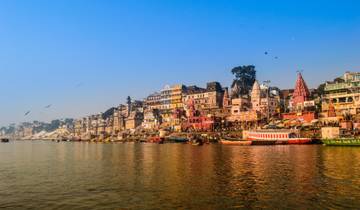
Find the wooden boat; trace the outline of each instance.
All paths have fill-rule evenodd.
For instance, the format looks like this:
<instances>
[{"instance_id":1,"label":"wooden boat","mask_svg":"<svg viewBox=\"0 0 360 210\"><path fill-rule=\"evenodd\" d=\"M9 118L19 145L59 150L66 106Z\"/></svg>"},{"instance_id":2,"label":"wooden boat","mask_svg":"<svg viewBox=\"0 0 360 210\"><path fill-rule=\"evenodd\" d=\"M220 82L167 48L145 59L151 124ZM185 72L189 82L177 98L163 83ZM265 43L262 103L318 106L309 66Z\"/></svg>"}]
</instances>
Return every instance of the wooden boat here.
<instances>
[{"instance_id":1,"label":"wooden boat","mask_svg":"<svg viewBox=\"0 0 360 210\"><path fill-rule=\"evenodd\" d=\"M154 137L150 137L147 139L147 143L154 143L163 144L164 142L164 138L162 138L158 136L152 136Z\"/></svg>"},{"instance_id":2,"label":"wooden boat","mask_svg":"<svg viewBox=\"0 0 360 210\"><path fill-rule=\"evenodd\" d=\"M340 139L326 139L322 140L323 144L327 146L360 146L360 139L350 139L352 138L347 139L343 139L339 138Z\"/></svg>"},{"instance_id":3,"label":"wooden boat","mask_svg":"<svg viewBox=\"0 0 360 210\"><path fill-rule=\"evenodd\" d=\"M7 138L1 138L1 142L4 143L8 143L9 141L9 139Z\"/></svg>"},{"instance_id":4,"label":"wooden boat","mask_svg":"<svg viewBox=\"0 0 360 210\"><path fill-rule=\"evenodd\" d=\"M204 143L203 139L202 139L199 137L195 137L190 141L192 145L197 146L202 146Z\"/></svg>"},{"instance_id":5,"label":"wooden boat","mask_svg":"<svg viewBox=\"0 0 360 210\"><path fill-rule=\"evenodd\" d=\"M179 143L186 143L190 140L189 139L185 137L171 136L166 139L169 141Z\"/></svg>"},{"instance_id":6,"label":"wooden boat","mask_svg":"<svg viewBox=\"0 0 360 210\"><path fill-rule=\"evenodd\" d=\"M202 146L204 143L201 141L193 141L191 144L194 146Z\"/></svg>"},{"instance_id":7,"label":"wooden boat","mask_svg":"<svg viewBox=\"0 0 360 210\"><path fill-rule=\"evenodd\" d=\"M308 144L312 142L311 138L301 138L299 132L296 130L292 130L272 129L266 129L262 130L248 131L246 137L247 135L247 140L248 140L252 141L252 145L272 145L291 144Z\"/></svg>"},{"instance_id":8,"label":"wooden boat","mask_svg":"<svg viewBox=\"0 0 360 210\"><path fill-rule=\"evenodd\" d=\"M252 141L242 140L232 140L226 139L222 139L218 142L221 144L226 145L233 145L248 146L252 144Z\"/></svg>"}]
</instances>

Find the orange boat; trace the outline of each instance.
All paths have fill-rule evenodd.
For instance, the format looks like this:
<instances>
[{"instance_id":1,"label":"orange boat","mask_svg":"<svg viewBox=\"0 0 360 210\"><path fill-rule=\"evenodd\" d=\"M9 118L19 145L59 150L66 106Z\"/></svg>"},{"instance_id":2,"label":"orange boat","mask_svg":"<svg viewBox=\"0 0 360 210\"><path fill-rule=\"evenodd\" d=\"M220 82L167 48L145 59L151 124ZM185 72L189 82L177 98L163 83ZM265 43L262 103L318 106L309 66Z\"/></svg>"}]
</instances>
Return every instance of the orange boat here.
<instances>
[{"instance_id":1,"label":"orange boat","mask_svg":"<svg viewBox=\"0 0 360 210\"><path fill-rule=\"evenodd\" d=\"M149 137L146 142L149 143L156 143L160 144L164 143L164 139L158 136L152 136L154 137Z\"/></svg>"},{"instance_id":2,"label":"orange boat","mask_svg":"<svg viewBox=\"0 0 360 210\"><path fill-rule=\"evenodd\" d=\"M218 142L221 144L226 145L233 145L248 146L252 144L252 141L238 140L230 140L222 139Z\"/></svg>"}]
</instances>

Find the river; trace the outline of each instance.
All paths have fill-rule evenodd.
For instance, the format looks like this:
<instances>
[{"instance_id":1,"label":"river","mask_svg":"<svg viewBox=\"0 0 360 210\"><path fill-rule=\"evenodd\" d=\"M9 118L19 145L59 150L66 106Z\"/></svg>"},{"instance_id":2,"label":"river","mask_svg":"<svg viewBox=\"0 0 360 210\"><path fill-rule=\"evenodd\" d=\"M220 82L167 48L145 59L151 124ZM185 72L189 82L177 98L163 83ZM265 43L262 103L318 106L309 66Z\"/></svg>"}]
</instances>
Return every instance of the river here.
<instances>
[{"instance_id":1,"label":"river","mask_svg":"<svg viewBox=\"0 0 360 210\"><path fill-rule=\"evenodd\" d=\"M0 143L0 208L17 209L212 209L256 209L260 208L283 209L352 209L360 207L360 147L328 147L319 145L239 146L209 145L197 146L178 144L145 144L121 143L115 144L30 141L12 141L12 143Z\"/></svg>"}]
</instances>

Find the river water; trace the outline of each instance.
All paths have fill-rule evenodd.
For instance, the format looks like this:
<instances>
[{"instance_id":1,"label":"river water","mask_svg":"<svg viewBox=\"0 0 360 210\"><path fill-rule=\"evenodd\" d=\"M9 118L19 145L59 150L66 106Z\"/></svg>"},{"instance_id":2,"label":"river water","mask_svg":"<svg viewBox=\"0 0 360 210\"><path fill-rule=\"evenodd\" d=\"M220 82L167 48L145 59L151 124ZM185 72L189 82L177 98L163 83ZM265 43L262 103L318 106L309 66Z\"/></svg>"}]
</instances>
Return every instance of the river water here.
<instances>
[{"instance_id":1,"label":"river water","mask_svg":"<svg viewBox=\"0 0 360 210\"><path fill-rule=\"evenodd\" d=\"M8 144L0 143L0 208L19 209L214 209L256 209L260 208L283 209L351 209L360 208L360 147L329 147L317 145L280 146L251 146L247 147L214 145L197 146L178 144L109 144L32 141L14 141Z\"/></svg>"}]
</instances>

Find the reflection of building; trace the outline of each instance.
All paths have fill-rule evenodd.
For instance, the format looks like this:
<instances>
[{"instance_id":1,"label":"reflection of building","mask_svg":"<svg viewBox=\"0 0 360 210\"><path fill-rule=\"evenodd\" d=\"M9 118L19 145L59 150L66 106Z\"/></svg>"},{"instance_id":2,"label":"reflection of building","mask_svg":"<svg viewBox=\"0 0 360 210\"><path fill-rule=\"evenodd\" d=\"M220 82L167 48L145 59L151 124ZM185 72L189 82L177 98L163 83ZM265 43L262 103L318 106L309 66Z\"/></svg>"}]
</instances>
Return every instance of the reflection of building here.
<instances>
[{"instance_id":1,"label":"reflection of building","mask_svg":"<svg viewBox=\"0 0 360 210\"><path fill-rule=\"evenodd\" d=\"M331 112L333 108L335 113L338 118L342 118L343 115L349 114L354 116L360 113L360 73L354 73L346 72L343 76L335 80L334 82L326 83L324 90L325 92L322 103L322 117L330 117L327 113Z\"/></svg>"}]
</instances>

